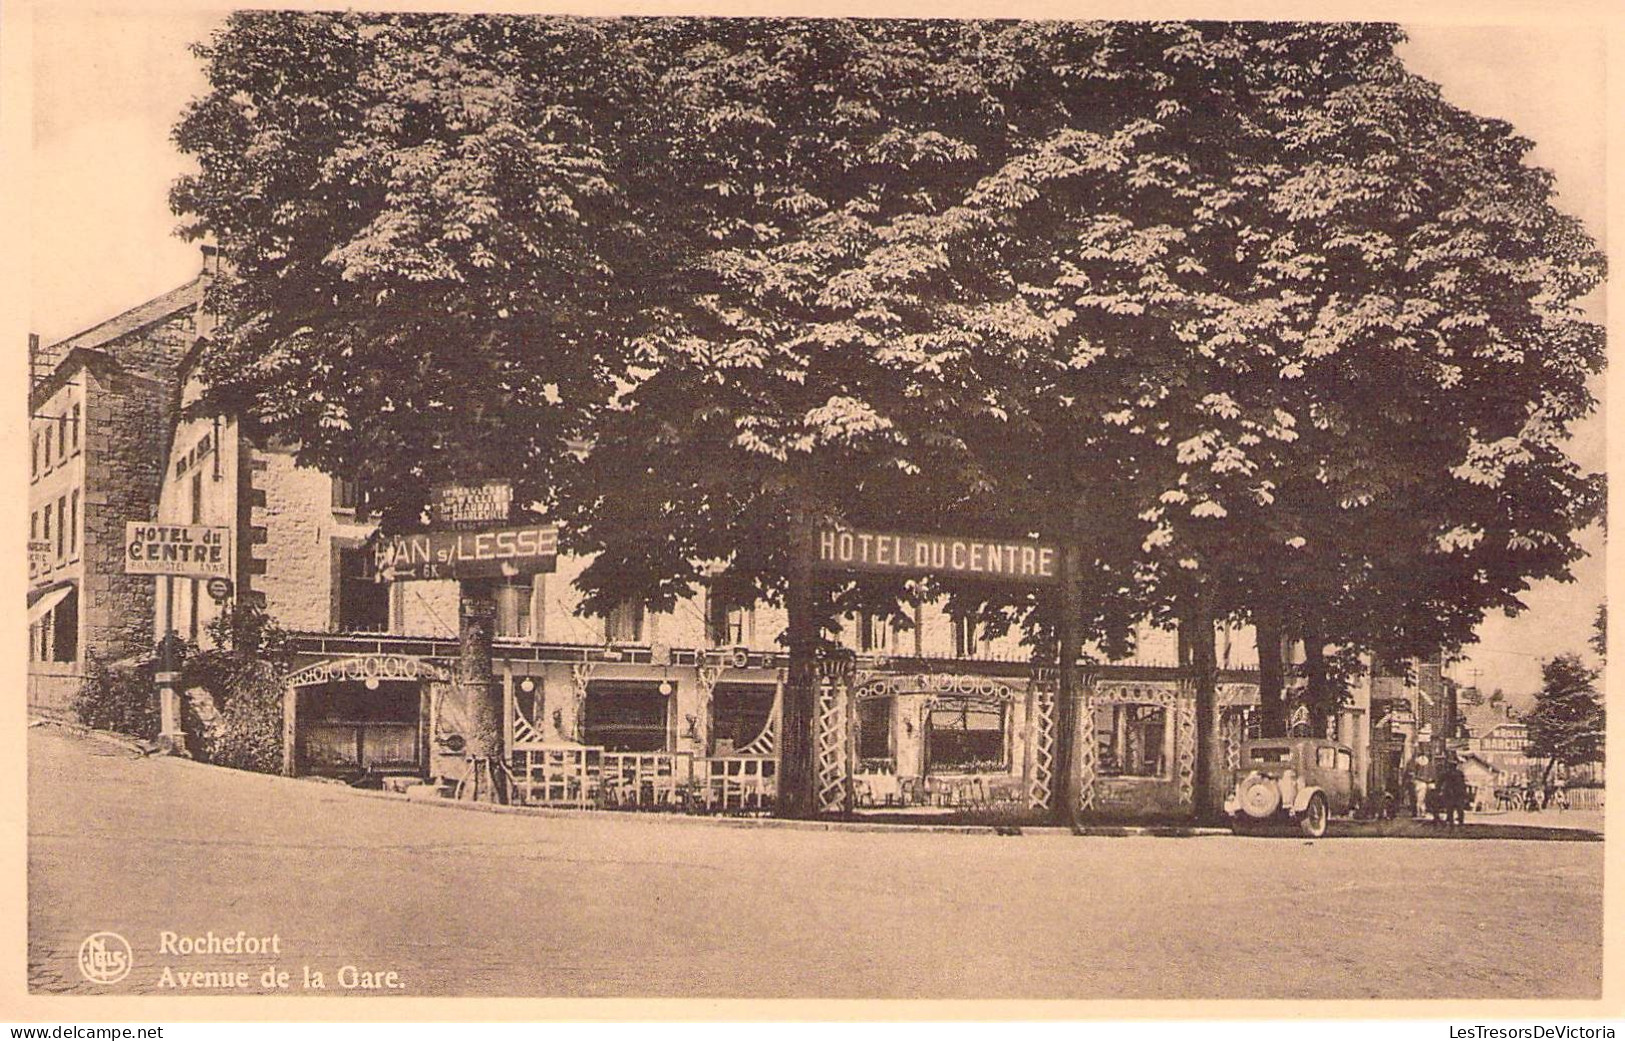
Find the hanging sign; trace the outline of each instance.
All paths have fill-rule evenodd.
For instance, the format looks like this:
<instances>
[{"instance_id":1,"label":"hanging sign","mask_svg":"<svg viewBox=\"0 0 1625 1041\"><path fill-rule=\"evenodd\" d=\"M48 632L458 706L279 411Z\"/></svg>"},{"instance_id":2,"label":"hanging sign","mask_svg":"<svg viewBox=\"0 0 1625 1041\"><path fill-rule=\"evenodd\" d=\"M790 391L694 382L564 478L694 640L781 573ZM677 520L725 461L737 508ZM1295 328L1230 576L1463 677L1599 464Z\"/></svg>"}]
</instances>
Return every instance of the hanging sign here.
<instances>
[{"instance_id":1,"label":"hanging sign","mask_svg":"<svg viewBox=\"0 0 1625 1041\"><path fill-rule=\"evenodd\" d=\"M455 532L433 531L380 537L374 552L376 581L396 581L518 577L554 571L558 547L557 525L533 525L478 532Z\"/></svg>"},{"instance_id":2,"label":"hanging sign","mask_svg":"<svg viewBox=\"0 0 1625 1041\"><path fill-rule=\"evenodd\" d=\"M234 590L233 583L230 579L221 577L212 577L206 584L206 590L211 599L218 603L223 603L232 597Z\"/></svg>"},{"instance_id":3,"label":"hanging sign","mask_svg":"<svg viewBox=\"0 0 1625 1041\"><path fill-rule=\"evenodd\" d=\"M1027 539L988 539L968 537L870 532L821 525L813 531L812 546L813 563L818 569L913 574L927 573L986 580L1040 584L1056 583L1059 577L1059 553L1054 545Z\"/></svg>"},{"instance_id":4,"label":"hanging sign","mask_svg":"<svg viewBox=\"0 0 1625 1041\"><path fill-rule=\"evenodd\" d=\"M513 497L513 485L505 481L487 481L475 484L446 484L433 487L430 507L431 527L438 530L466 530L494 527L509 523Z\"/></svg>"},{"instance_id":5,"label":"hanging sign","mask_svg":"<svg viewBox=\"0 0 1625 1041\"><path fill-rule=\"evenodd\" d=\"M128 522L126 526L125 556L125 573L203 578L214 576L230 577L231 572L229 553L229 528L222 526L155 524Z\"/></svg>"}]
</instances>

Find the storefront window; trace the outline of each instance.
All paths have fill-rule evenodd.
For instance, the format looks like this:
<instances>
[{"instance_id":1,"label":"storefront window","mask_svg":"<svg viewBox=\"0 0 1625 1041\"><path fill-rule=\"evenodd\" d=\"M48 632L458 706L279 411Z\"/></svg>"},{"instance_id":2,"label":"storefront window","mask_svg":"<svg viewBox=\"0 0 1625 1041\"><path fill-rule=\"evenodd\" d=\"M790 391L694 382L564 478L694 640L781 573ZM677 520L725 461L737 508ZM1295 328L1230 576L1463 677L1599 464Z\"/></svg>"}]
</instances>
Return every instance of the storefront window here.
<instances>
[{"instance_id":1,"label":"storefront window","mask_svg":"<svg viewBox=\"0 0 1625 1041\"><path fill-rule=\"evenodd\" d=\"M717 756L732 755L756 741L764 732L771 716L775 695L775 687L768 685L748 685L728 684L719 686L713 690L711 702L710 755Z\"/></svg>"},{"instance_id":2,"label":"storefront window","mask_svg":"<svg viewBox=\"0 0 1625 1041\"><path fill-rule=\"evenodd\" d=\"M600 746L610 751L648 752L666 750L668 746L668 696L660 693L658 683L592 683L588 688L584 706L583 734L585 744Z\"/></svg>"},{"instance_id":3,"label":"storefront window","mask_svg":"<svg viewBox=\"0 0 1625 1041\"><path fill-rule=\"evenodd\" d=\"M892 722L895 704L895 699L891 697L875 697L858 701L859 732L858 753L864 772L890 771L895 765L895 754L892 743Z\"/></svg>"},{"instance_id":4,"label":"storefront window","mask_svg":"<svg viewBox=\"0 0 1625 1041\"><path fill-rule=\"evenodd\" d=\"M930 772L975 772L1004 770L1008 767L1007 744L1005 738L1006 712L1004 703L961 697L946 697L938 700L927 715L927 765Z\"/></svg>"},{"instance_id":5,"label":"storefront window","mask_svg":"<svg viewBox=\"0 0 1625 1041\"><path fill-rule=\"evenodd\" d=\"M1104 776L1166 778L1168 762L1167 738L1171 735L1167 724L1167 709L1161 706L1138 704L1105 704L1094 709L1094 727L1097 744L1097 771Z\"/></svg>"}]
</instances>

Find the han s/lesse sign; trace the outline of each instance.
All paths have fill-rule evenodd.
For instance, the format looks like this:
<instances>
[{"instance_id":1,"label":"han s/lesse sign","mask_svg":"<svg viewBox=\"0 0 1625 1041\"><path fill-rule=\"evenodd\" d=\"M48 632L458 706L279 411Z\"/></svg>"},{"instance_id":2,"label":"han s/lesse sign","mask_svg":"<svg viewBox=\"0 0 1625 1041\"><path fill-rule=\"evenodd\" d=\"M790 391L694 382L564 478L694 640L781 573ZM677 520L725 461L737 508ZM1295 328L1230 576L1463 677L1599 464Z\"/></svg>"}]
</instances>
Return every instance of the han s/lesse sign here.
<instances>
[{"instance_id":1,"label":"han s/lesse sign","mask_svg":"<svg viewBox=\"0 0 1625 1041\"><path fill-rule=\"evenodd\" d=\"M491 531L469 532L420 532L381 538L375 549L374 560L377 580L388 581L515 577L553 571L556 565L559 532L555 525L533 525Z\"/></svg>"},{"instance_id":2,"label":"han s/lesse sign","mask_svg":"<svg viewBox=\"0 0 1625 1041\"><path fill-rule=\"evenodd\" d=\"M1055 546L1027 539L997 539L871 532L824 526L814 530L812 542L813 565L821 569L919 574L926 573L999 581L1046 584L1058 581L1059 554Z\"/></svg>"}]
</instances>

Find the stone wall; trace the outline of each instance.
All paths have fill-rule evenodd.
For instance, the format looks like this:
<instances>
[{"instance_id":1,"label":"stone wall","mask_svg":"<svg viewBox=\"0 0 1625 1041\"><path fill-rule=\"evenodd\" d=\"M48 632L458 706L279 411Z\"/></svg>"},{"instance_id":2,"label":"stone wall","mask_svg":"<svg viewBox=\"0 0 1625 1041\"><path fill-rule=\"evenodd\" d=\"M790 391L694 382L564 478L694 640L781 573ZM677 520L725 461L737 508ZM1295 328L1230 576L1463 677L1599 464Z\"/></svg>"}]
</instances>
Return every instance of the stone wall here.
<instances>
[{"instance_id":1,"label":"stone wall","mask_svg":"<svg viewBox=\"0 0 1625 1041\"><path fill-rule=\"evenodd\" d=\"M108 661L150 650L153 644L151 624L155 600L154 577L124 574L124 537L127 522L154 520L160 486L164 442L172 399L170 387L144 377L120 374L106 378L87 376L84 520L84 579L81 648Z\"/></svg>"},{"instance_id":2,"label":"stone wall","mask_svg":"<svg viewBox=\"0 0 1625 1041\"><path fill-rule=\"evenodd\" d=\"M337 625L338 549L361 546L373 531L375 525L357 521L353 512L333 508L333 480L319 470L297 466L293 452L272 448L253 451L249 485L252 544L249 578L253 592L264 595L267 611L285 628L307 631L328 631Z\"/></svg>"}]
</instances>

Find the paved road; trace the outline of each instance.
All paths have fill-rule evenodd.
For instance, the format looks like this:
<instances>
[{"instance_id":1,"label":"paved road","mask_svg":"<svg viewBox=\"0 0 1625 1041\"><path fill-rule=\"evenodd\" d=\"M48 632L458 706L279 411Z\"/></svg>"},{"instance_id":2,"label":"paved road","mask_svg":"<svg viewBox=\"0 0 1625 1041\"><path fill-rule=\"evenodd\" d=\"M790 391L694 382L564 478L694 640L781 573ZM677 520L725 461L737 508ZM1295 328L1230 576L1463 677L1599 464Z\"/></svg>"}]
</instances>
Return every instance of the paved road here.
<instances>
[{"instance_id":1,"label":"paved road","mask_svg":"<svg viewBox=\"0 0 1625 1041\"><path fill-rule=\"evenodd\" d=\"M50 727L30 731L30 977L42 991L159 992L164 973L246 969L257 992L260 972L275 961L298 993L307 964L336 992L340 966L399 972L404 993L537 996L1249 998L1594 997L1600 993L1603 844L1592 842L1100 838L812 832L665 822L486 814L355 795L345 789L133 756ZM278 957L161 955L161 932L278 935ZM134 971L117 985L86 983L75 962L82 939L98 929L120 933L134 949Z\"/></svg>"}]
</instances>

